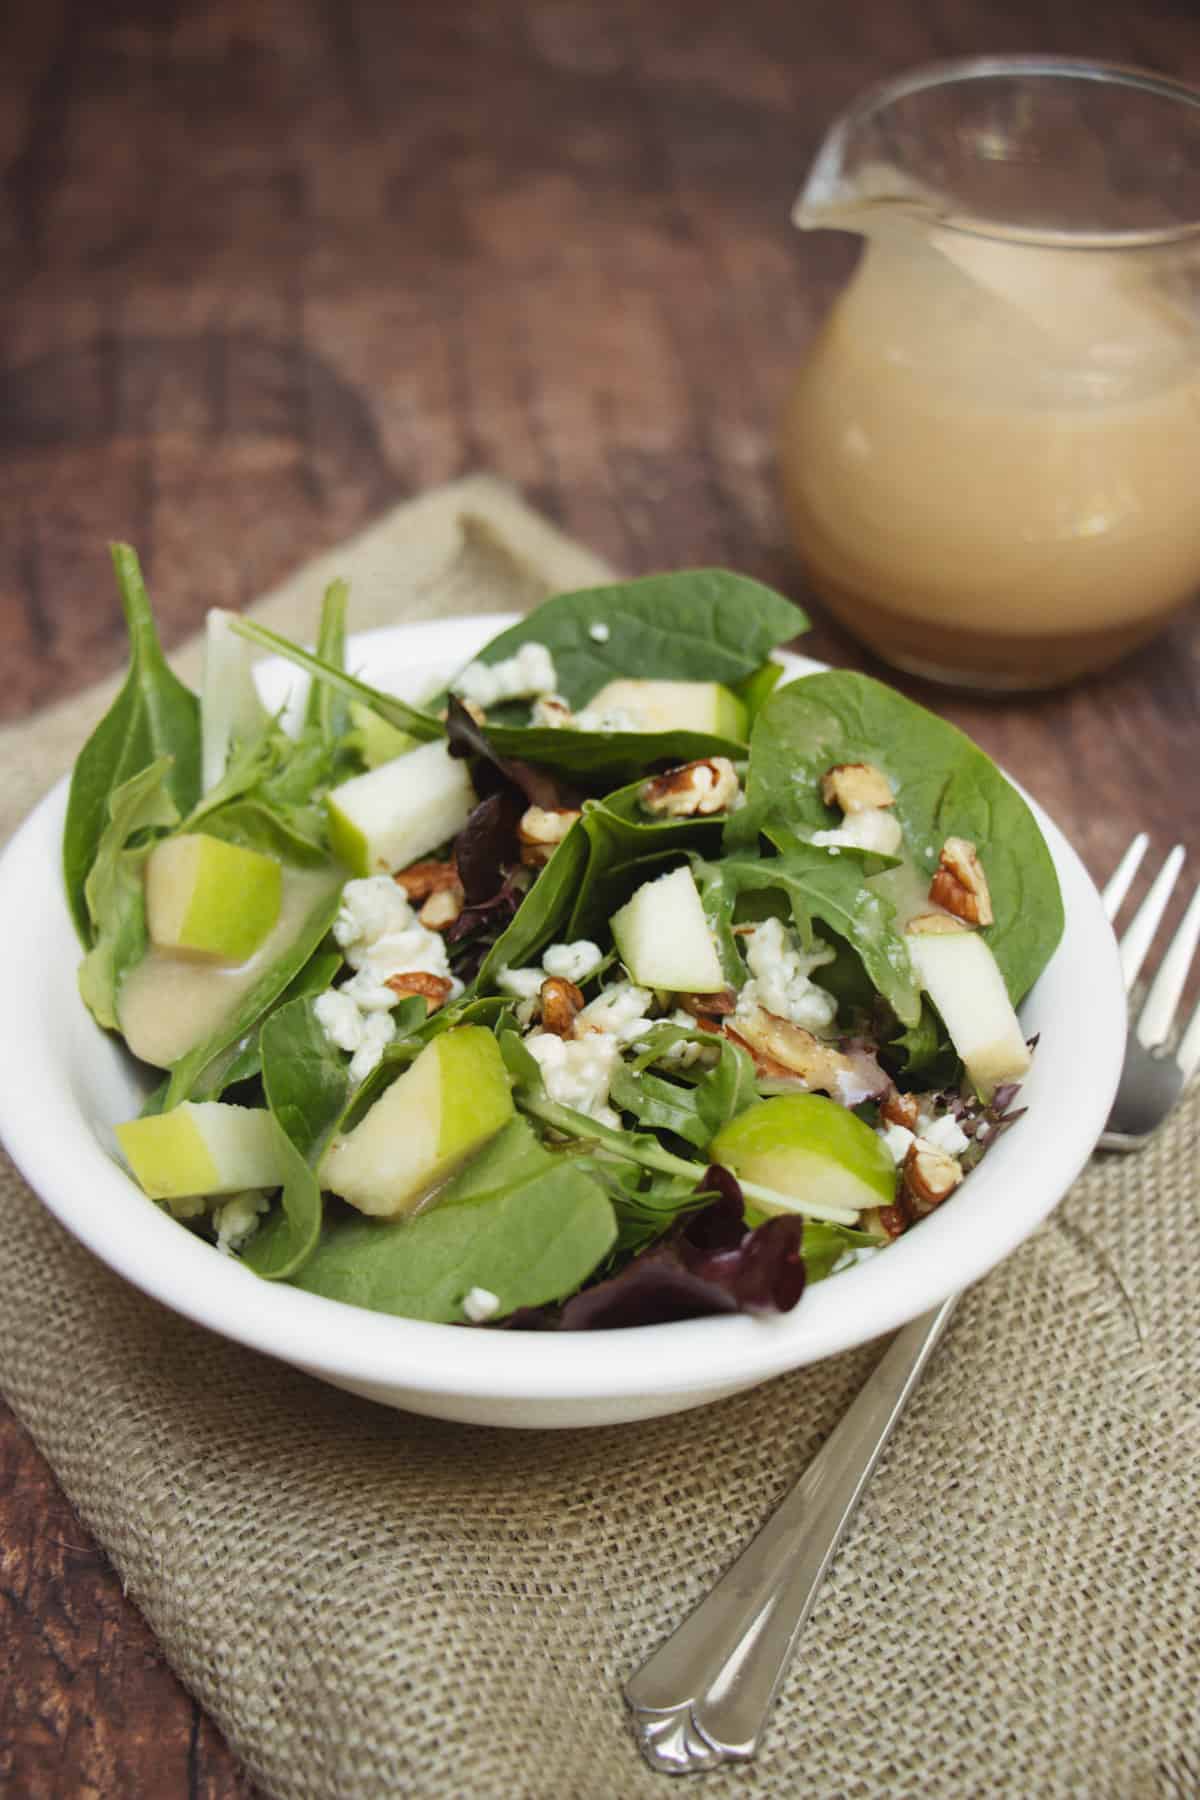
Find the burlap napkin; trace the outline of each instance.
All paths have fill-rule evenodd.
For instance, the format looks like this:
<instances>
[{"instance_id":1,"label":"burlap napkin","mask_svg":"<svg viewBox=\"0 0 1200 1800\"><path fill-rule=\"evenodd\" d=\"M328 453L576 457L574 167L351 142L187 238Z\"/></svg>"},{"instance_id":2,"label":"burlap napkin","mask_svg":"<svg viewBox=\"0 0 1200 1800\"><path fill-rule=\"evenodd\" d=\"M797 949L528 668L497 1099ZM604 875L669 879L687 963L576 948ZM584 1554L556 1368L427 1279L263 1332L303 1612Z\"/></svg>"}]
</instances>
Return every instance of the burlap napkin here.
<instances>
[{"instance_id":1,"label":"burlap napkin","mask_svg":"<svg viewBox=\"0 0 1200 1800\"><path fill-rule=\"evenodd\" d=\"M707 1409L640 1426L532 1434L450 1426L361 1403L186 1324L120 1283L65 1237L7 1165L0 1180L0 1383L112 1558L176 1667L269 1793L287 1797L662 1796L666 1781L640 1764L624 1720L619 1685L696 1600L831 1429L877 1358L868 1347ZM1196 1716L1200 1603L1198 1099L1135 1160L1098 1159L1039 1235L968 1296L871 1488L808 1628L759 1761L703 1777L709 1789L755 1796L1194 1796L1200 1793L1200 1731ZM403 509L265 602L272 620L303 631L327 569L352 577L358 622L517 605L602 572L495 484L477 479ZM101 702L92 697L0 737L0 794L8 827L66 765Z\"/></svg>"}]
</instances>

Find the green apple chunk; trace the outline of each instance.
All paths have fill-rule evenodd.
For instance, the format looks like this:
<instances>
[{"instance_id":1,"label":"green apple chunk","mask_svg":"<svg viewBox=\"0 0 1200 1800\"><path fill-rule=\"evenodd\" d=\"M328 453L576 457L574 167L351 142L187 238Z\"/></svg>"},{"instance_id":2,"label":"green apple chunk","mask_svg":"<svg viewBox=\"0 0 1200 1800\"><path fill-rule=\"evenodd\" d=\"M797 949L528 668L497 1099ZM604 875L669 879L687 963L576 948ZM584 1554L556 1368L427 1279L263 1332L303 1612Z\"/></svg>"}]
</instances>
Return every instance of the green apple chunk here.
<instances>
[{"instance_id":1,"label":"green apple chunk","mask_svg":"<svg viewBox=\"0 0 1200 1800\"><path fill-rule=\"evenodd\" d=\"M608 683L588 701L588 711L627 712L645 732L689 731L706 732L745 742L747 735L747 712L744 703L728 688L716 682L619 678Z\"/></svg>"},{"instance_id":2,"label":"green apple chunk","mask_svg":"<svg viewBox=\"0 0 1200 1800\"><path fill-rule=\"evenodd\" d=\"M282 868L277 858L201 833L185 833L156 844L146 862L145 889L147 926L151 942L161 948L229 962L243 962L256 951L279 919L282 896Z\"/></svg>"},{"instance_id":3,"label":"green apple chunk","mask_svg":"<svg viewBox=\"0 0 1200 1800\"><path fill-rule=\"evenodd\" d=\"M975 1087L984 1099L990 1099L999 1083L1022 1079L1031 1064L1030 1052L999 967L987 942L978 932L964 929L930 934L911 932L905 940L922 986L937 1009Z\"/></svg>"},{"instance_id":4,"label":"green apple chunk","mask_svg":"<svg viewBox=\"0 0 1200 1800\"><path fill-rule=\"evenodd\" d=\"M393 1217L410 1212L514 1116L509 1080L495 1036L483 1026L461 1026L436 1037L418 1056L410 1068L391 1085L350 1133L333 1139L319 1169L321 1184L369 1216Z\"/></svg>"},{"instance_id":5,"label":"green apple chunk","mask_svg":"<svg viewBox=\"0 0 1200 1800\"><path fill-rule=\"evenodd\" d=\"M727 985L717 950L691 870L684 866L642 885L611 920L612 940L633 981L646 987L691 993L716 993Z\"/></svg>"},{"instance_id":6,"label":"green apple chunk","mask_svg":"<svg viewBox=\"0 0 1200 1800\"><path fill-rule=\"evenodd\" d=\"M734 1174L784 1196L857 1212L894 1203L897 1172L892 1158L879 1136L857 1115L823 1095L799 1093L766 1099L746 1109L719 1133L709 1147L709 1159L730 1168ZM774 1209L757 1193L753 1204L762 1211L788 1211L783 1199Z\"/></svg>"},{"instance_id":7,"label":"green apple chunk","mask_svg":"<svg viewBox=\"0 0 1200 1800\"><path fill-rule=\"evenodd\" d=\"M330 843L336 855L357 877L394 872L423 857L459 832L476 802L466 762L451 756L444 740L425 743L337 787L326 797Z\"/></svg>"},{"instance_id":8,"label":"green apple chunk","mask_svg":"<svg viewBox=\"0 0 1200 1800\"><path fill-rule=\"evenodd\" d=\"M168 1112L137 1119L115 1127L118 1144L139 1185L151 1198L168 1201L190 1196L230 1195L249 1189L279 1187L285 1180L276 1124L268 1111L218 1102L186 1103Z\"/></svg>"},{"instance_id":9,"label":"green apple chunk","mask_svg":"<svg viewBox=\"0 0 1200 1800\"><path fill-rule=\"evenodd\" d=\"M362 755L369 771L373 770L413 749L419 742L412 735L391 724L361 702L351 702L349 710L352 725L358 736Z\"/></svg>"}]
</instances>

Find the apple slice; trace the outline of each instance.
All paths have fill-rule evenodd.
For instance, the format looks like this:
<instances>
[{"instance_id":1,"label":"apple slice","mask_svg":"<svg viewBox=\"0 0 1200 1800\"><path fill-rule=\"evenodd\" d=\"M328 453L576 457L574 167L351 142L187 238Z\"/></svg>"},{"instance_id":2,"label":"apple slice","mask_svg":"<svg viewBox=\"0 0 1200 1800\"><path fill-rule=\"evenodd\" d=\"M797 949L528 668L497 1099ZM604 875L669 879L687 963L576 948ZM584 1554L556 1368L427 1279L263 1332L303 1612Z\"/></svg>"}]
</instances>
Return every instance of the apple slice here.
<instances>
[{"instance_id":1,"label":"apple slice","mask_svg":"<svg viewBox=\"0 0 1200 1800\"><path fill-rule=\"evenodd\" d=\"M711 733L745 743L747 735L747 713L745 705L729 688L714 682L619 678L608 683L587 702L587 711L628 713L647 732L686 730Z\"/></svg>"},{"instance_id":2,"label":"apple slice","mask_svg":"<svg viewBox=\"0 0 1200 1800\"><path fill-rule=\"evenodd\" d=\"M336 787L326 798L331 848L341 861L358 877L392 872L422 858L458 833L475 805L476 798L465 760L451 756L445 741L437 740L422 745Z\"/></svg>"},{"instance_id":3,"label":"apple slice","mask_svg":"<svg viewBox=\"0 0 1200 1800\"><path fill-rule=\"evenodd\" d=\"M978 1092L987 1101L1000 1083L1023 1078L1030 1065L1031 1056L1000 970L989 945L979 933L964 928L933 932L911 931L905 940L920 982L940 1014L952 1042Z\"/></svg>"},{"instance_id":4,"label":"apple slice","mask_svg":"<svg viewBox=\"0 0 1200 1800\"><path fill-rule=\"evenodd\" d=\"M165 1113L144 1117L114 1127L120 1148L141 1188L153 1199L170 1200L192 1196L228 1195L247 1190L282 1186L285 1176L278 1143L278 1129L269 1111L220 1102L186 1103Z\"/></svg>"},{"instance_id":5,"label":"apple slice","mask_svg":"<svg viewBox=\"0 0 1200 1800\"><path fill-rule=\"evenodd\" d=\"M780 1195L856 1212L895 1203L896 1167L881 1138L851 1111L823 1095L802 1093L773 1097L750 1106L727 1125L709 1145L709 1159ZM781 1203L774 1207L755 1193L754 1205L764 1212L789 1210Z\"/></svg>"},{"instance_id":6,"label":"apple slice","mask_svg":"<svg viewBox=\"0 0 1200 1800\"><path fill-rule=\"evenodd\" d=\"M373 770L413 749L419 743L416 738L380 717L373 709L360 702L351 702L349 709L351 724L358 734L362 755L369 771Z\"/></svg>"},{"instance_id":7,"label":"apple slice","mask_svg":"<svg viewBox=\"0 0 1200 1800\"><path fill-rule=\"evenodd\" d=\"M687 993L713 993L728 985L692 873L686 865L642 885L610 921L614 944L634 983L645 987Z\"/></svg>"},{"instance_id":8,"label":"apple slice","mask_svg":"<svg viewBox=\"0 0 1200 1800\"><path fill-rule=\"evenodd\" d=\"M366 1214L391 1218L411 1211L514 1116L509 1080L495 1036L483 1026L461 1026L436 1037L346 1136L333 1138L320 1167L321 1184Z\"/></svg>"},{"instance_id":9,"label":"apple slice","mask_svg":"<svg viewBox=\"0 0 1200 1800\"><path fill-rule=\"evenodd\" d=\"M151 942L161 948L234 963L246 961L272 930L279 917L282 900L282 868L277 858L201 833L184 833L163 841L150 852L145 869L146 918Z\"/></svg>"}]
</instances>

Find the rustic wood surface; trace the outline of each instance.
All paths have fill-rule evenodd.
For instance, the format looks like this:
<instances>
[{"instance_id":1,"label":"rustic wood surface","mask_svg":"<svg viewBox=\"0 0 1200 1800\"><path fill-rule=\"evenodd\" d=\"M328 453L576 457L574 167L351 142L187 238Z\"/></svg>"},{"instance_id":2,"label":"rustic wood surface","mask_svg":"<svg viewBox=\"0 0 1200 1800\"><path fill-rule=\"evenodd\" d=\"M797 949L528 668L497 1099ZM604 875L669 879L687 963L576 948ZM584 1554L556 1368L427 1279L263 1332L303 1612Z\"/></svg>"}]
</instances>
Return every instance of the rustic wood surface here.
<instances>
[{"instance_id":1,"label":"rustic wood surface","mask_svg":"<svg viewBox=\"0 0 1200 1800\"><path fill-rule=\"evenodd\" d=\"M124 646L103 546L114 535L139 544L169 638L188 634L209 604L238 605L399 497L476 467L503 472L559 522L632 572L701 561L731 564L805 597L781 524L771 442L784 384L849 259L844 241L796 238L787 211L826 122L865 82L930 57L1015 48L1105 55L1200 80L1200 29L1190 1L936 0L930 4L781 5L778 0L442 0L430 7L379 0L43 0L7 9L0 60L1 261L0 718L15 719L116 666ZM0 1792L25 1796L247 1796L251 1790L218 1734L183 1691L15 1419L0 1408ZM1071 693L1016 704L944 704L1046 802L1102 876L1137 823L1200 849L1196 612L1121 669ZM820 613L808 648L836 662L872 666Z\"/></svg>"}]
</instances>

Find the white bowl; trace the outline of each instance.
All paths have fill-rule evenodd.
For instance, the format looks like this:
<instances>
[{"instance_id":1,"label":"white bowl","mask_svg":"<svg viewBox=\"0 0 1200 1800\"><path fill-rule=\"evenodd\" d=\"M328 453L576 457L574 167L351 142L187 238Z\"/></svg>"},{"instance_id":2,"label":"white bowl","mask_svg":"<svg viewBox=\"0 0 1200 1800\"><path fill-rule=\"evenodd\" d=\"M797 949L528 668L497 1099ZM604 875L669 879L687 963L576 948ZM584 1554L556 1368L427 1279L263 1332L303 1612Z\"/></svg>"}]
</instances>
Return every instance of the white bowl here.
<instances>
[{"instance_id":1,"label":"white bowl","mask_svg":"<svg viewBox=\"0 0 1200 1800\"><path fill-rule=\"evenodd\" d=\"M35 809L0 859L0 934L10 946L6 1000L10 1028L0 1040L0 1136L26 1179L61 1223L113 1270L177 1312L226 1336L384 1404L454 1420L518 1427L570 1427L648 1418L704 1404L897 1328L994 1267L1045 1218L1087 1160L1107 1116L1122 1058L1126 1011L1114 941L1094 885L1062 834L1036 806L1062 885L1067 924L1062 943L1021 1012L1024 1026L1041 1040L1023 1096L1029 1111L995 1146L954 1199L882 1254L811 1289L789 1316L734 1315L600 1333L561 1333L550 1348L542 1333L484 1332L369 1313L257 1277L174 1222L142 1195L115 1159L111 1126L138 1111L146 1076L88 1016L75 987L79 951L61 888L60 844L67 792L65 780ZM354 639L351 665L368 670L378 684L412 696L459 665L508 620L494 616L387 629ZM276 705L300 684L287 664L266 663L259 672L264 693ZM816 666L788 657L790 674Z\"/></svg>"}]
</instances>

